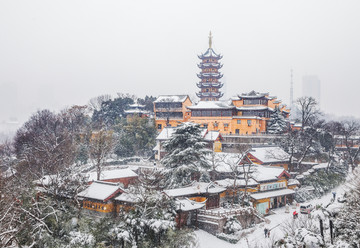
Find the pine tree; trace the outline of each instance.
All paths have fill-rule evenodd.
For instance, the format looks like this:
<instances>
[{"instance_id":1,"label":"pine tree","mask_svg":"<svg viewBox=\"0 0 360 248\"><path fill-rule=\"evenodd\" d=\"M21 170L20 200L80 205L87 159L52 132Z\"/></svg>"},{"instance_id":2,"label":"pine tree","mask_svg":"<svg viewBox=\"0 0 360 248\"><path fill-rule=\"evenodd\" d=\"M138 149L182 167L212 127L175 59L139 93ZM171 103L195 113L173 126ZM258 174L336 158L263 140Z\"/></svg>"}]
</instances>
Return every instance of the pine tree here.
<instances>
[{"instance_id":1,"label":"pine tree","mask_svg":"<svg viewBox=\"0 0 360 248\"><path fill-rule=\"evenodd\" d=\"M282 113L278 107L275 107L274 113L273 111L271 114L270 119L267 124L267 132L271 134L280 134L285 132L287 128L287 123Z\"/></svg>"},{"instance_id":2,"label":"pine tree","mask_svg":"<svg viewBox=\"0 0 360 248\"><path fill-rule=\"evenodd\" d=\"M205 157L210 151L206 147L206 143L201 135L201 129L199 125L194 123L186 122L177 127L176 130L170 139L164 143L164 147L167 153L163 159L162 162L166 169L167 179L166 185L171 188L188 185L195 176L199 176L201 181L209 181L209 176L207 171L210 167Z\"/></svg>"}]
</instances>

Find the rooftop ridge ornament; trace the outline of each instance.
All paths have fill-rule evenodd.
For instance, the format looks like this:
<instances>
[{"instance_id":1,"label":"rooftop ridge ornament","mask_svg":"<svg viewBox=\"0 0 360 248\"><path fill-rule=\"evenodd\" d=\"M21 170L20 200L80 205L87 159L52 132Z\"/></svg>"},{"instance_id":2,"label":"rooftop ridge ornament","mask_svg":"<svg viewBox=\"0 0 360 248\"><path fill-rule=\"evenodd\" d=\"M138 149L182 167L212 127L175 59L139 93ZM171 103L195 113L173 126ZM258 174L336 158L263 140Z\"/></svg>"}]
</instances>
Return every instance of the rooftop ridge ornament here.
<instances>
[{"instance_id":1,"label":"rooftop ridge ornament","mask_svg":"<svg viewBox=\"0 0 360 248\"><path fill-rule=\"evenodd\" d=\"M210 30L209 37L209 48L212 48L212 39L213 37L211 32Z\"/></svg>"}]
</instances>

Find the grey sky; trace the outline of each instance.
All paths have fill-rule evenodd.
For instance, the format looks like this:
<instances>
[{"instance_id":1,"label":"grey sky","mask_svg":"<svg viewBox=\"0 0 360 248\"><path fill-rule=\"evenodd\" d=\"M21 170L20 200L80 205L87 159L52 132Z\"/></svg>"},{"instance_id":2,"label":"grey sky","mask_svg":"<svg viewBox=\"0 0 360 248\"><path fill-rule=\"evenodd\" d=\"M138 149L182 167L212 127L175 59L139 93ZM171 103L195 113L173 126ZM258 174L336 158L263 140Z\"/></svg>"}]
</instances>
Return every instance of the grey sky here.
<instances>
[{"instance_id":1,"label":"grey sky","mask_svg":"<svg viewBox=\"0 0 360 248\"><path fill-rule=\"evenodd\" d=\"M55 110L75 104L86 104L91 97L106 93L115 94L119 92L135 94L139 96L166 94L195 94L199 60L196 56L208 48L208 34L210 29L214 35L213 45L216 51L223 54L223 71L228 96L252 90L267 91L288 103L289 99L290 69L294 69L294 97L300 96L302 75L317 74L321 82L322 108L329 113L360 116L358 105L360 75L360 1L309 0L293 1L286 0L242 1L148 1L109 1L70 0L52 1L29 1L3 0L0 4L0 122L14 116L23 121L37 109L48 108Z\"/></svg>"}]
</instances>

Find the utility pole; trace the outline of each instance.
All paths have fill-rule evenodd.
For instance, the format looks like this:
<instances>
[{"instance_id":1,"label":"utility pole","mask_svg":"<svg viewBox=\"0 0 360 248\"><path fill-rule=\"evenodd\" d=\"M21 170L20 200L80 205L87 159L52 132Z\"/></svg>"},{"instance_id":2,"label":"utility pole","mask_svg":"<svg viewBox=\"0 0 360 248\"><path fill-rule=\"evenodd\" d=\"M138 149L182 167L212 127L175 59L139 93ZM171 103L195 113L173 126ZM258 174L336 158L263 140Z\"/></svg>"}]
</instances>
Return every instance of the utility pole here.
<instances>
[{"instance_id":1,"label":"utility pole","mask_svg":"<svg viewBox=\"0 0 360 248\"><path fill-rule=\"evenodd\" d=\"M293 101L294 103L293 96L293 69L291 69L291 74L290 89L290 107L292 111L293 109Z\"/></svg>"}]
</instances>

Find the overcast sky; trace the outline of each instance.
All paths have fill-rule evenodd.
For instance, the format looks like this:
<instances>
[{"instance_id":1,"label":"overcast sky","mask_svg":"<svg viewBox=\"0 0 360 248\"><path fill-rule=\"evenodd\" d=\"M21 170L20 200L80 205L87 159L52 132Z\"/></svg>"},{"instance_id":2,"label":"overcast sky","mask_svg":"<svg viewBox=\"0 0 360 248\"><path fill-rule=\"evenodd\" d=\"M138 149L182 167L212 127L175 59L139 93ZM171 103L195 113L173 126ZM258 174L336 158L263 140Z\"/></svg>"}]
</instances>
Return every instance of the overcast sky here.
<instances>
[{"instance_id":1,"label":"overcast sky","mask_svg":"<svg viewBox=\"0 0 360 248\"><path fill-rule=\"evenodd\" d=\"M360 1L305 0L223 1L173 1L169 0L159 1L122 1L56 0L30 1L2 0L0 6L0 122L16 116L22 122L38 109L49 108L55 111L74 104L86 104L91 97L107 93L114 95L118 92L135 94L139 96L167 94L186 94L195 95L199 60L196 55L205 52L208 46L208 34L211 29L213 36L213 48L223 55L223 72L226 85L222 90L229 96L253 90L270 93L277 96L285 103L289 103L290 69L294 71L294 97L302 95L302 76L316 74L321 81L321 106L326 113L360 116L358 99L360 90Z\"/></svg>"}]
</instances>

